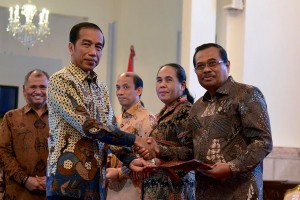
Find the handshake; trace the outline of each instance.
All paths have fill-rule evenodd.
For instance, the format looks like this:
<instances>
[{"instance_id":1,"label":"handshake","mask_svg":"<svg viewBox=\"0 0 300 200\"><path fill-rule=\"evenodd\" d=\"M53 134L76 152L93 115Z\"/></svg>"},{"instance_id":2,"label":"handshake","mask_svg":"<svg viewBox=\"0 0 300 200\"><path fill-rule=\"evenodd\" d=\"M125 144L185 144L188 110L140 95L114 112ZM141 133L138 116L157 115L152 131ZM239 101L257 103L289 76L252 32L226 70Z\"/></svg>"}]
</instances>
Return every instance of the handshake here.
<instances>
[{"instance_id":1,"label":"handshake","mask_svg":"<svg viewBox=\"0 0 300 200\"><path fill-rule=\"evenodd\" d=\"M159 149L156 141L151 137L146 138L142 138L138 136L135 136L134 145L133 144L134 150L134 152L139 154L140 156L146 160L150 160L157 157L159 153ZM101 129L105 132L110 132L111 134L115 134L116 137L126 134L131 134L129 133L124 132L117 128L112 125L104 126L102 125Z\"/></svg>"},{"instance_id":2,"label":"handshake","mask_svg":"<svg viewBox=\"0 0 300 200\"><path fill-rule=\"evenodd\" d=\"M107 126L102 123L97 121L94 119L87 119L83 125L83 129L86 134L87 135L95 139L97 139L103 142L110 144L122 146L133 146L134 148L135 153L137 153L143 158L146 160L150 160L157 157L159 153L159 149L156 141L152 138L151 137L147 138L142 138L129 133L124 132L112 125L111 124Z\"/></svg>"},{"instance_id":3,"label":"handshake","mask_svg":"<svg viewBox=\"0 0 300 200\"><path fill-rule=\"evenodd\" d=\"M136 136L134 144L134 151L140 155L140 157L144 158L146 160L150 160L154 158L158 157L159 153L159 148L156 141L152 137L144 138L143 138Z\"/></svg>"}]
</instances>

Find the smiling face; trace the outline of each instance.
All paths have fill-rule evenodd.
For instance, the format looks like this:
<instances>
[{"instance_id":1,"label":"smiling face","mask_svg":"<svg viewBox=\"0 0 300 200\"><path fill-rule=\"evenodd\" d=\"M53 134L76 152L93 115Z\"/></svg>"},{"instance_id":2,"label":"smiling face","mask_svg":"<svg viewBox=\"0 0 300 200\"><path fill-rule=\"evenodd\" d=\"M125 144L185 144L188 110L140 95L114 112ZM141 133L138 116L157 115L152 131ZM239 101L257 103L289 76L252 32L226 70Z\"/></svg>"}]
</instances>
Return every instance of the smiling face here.
<instances>
[{"instance_id":1,"label":"smiling face","mask_svg":"<svg viewBox=\"0 0 300 200\"><path fill-rule=\"evenodd\" d=\"M104 40L103 35L100 30L99 30L92 28L82 28L79 32L79 36L77 41L76 42L74 46L74 44L70 42L69 45L69 49L71 56L71 62L82 69L83 71L88 72L94 70L94 68L98 65L102 55L103 46Z\"/></svg>"},{"instance_id":2,"label":"smiling face","mask_svg":"<svg viewBox=\"0 0 300 200\"><path fill-rule=\"evenodd\" d=\"M23 94L25 99L27 103L37 110L44 107L46 103L46 90L48 85L48 81L47 77L43 74L41 73L37 75L37 72L33 72L28 78L27 82L24 84L23 89Z\"/></svg>"},{"instance_id":3,"label":"smiling face","mask_svg":"<svg viewBox=\"0 0 300 200\"><path fill-rule=\"evenodd\" d=\"M203 70L196 70L196 72L200 85L204 88L213 96L218 88L226 81L229 75L230 67L230 62L228 61L225 63L219 63L212 67L205 66ZM195 55L195 67L200 66L209 62L215 61L217 62L221 60L222 60L220 56L219 49L215 47L209 47L209 48L202 50L198 51Z\"/></svg>"},{"instance_id":4,"label":"smiling face","mask_svg":"<svg viewBox=\"0 0 300 200\"><path fill-rule=\"evenodd\" d=\"M156 82L156 90L158 98L164 103L164 104L169 105L179 97L182 95L185 88L186 82L184 81L180 83L176 75L176 69L170 66L163 66L159 71L157 75Z\"/></svg>"},{"instance_id":5,"label":"smiling face","mask_svg":"<svg viewBox=\"0 0 300 200\"><path fill-rule=\"evenodd\" d=\"M134 80L133 79L133 75L127 75L130 73L123 73L118 79L116 85L116 94L118 98L120 105L126 110L127 110L140 100L140 96L142 93L142 87L135 88Z\"/></svg>"}]
</instances>

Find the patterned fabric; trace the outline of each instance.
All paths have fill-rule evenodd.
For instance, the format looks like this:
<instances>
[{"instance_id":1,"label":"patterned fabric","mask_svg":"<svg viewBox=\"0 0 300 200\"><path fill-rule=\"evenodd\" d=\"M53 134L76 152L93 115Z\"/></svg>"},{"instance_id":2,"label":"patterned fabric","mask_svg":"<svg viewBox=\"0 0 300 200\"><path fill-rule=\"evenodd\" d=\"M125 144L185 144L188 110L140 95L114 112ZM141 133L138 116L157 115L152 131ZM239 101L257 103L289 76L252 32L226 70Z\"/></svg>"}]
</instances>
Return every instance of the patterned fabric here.
<instances>
[{"instance_id":1,"label":"patterned fabric","mask_svg":"<svg viewBox=\"0 0 300 200\"><path fill-rule=\"evenodd\" d=\"M3 200L4 198L5 191L4 176L3 165L0 161L0 200Z\"/></svg>"},{"instance_id":2,"label":"patterned fabric","mask_svg":"<svg viewBox=\"0 0 300 200\"><path fill-rule=\"evenodd\" d=\"M152 129L156 122L155 120L155 116L142 106L140 102L138 102L129 109L129 110L125 111L117 117L117 122L120 129L126 132L132 133L138 136L143 137L149 137L149 135Z\"/></svg>"},{"instance_id":3,"label":"patterned fabric","mask_svg":"<svg viewBox=\"0 0 300 200\"><path fill-rule=\"evenodd\" d=\"M189 160L193 158L192 149L192 139L191 135L187 135L184 130L187 118L192 105L188 102L186 97L184 96L179 98L169 106L163 108L157 116L157 125L150 134L150 137L154 137L157 141L164 140L175 144L171 146L162 145L164 144L159 145L160 153L159 158L165 161L176 160ZM194 200L195 198L195 179L194 172L187 173L182 171L178 171L174 172L181 178L178 182L175 182L168 176L161 171L158 171L143 181L143 199L148 200L152 199L175 200L185 199Z\"/></svg>"},{"instance_id":4,"label":"patterned fabric","mask_svg":"<svg viewBox=\"0 0 300 200\"><path fill-rule=\"evenodd\" d=\"M51 196L55 195L72 197L82 199L105 199L105 181L107 154L108 147L105 143L120 145L126 144L129 146L133 145L135 136L127 134L111 133L102 133L100 123L107 125L114 123L114 114L109 99L108 91L106 85L97 79L97 75L92 71L89 75L75 65L71 64L50 77L47 96L48 98L50 135L49 154L47 166L47 196ZM108 146L127 166L135 157L134 153L129 154L130 151L116 146Z\"/></svg>"},{"instance_id":5,"label":"patterned fabric","mask_svg":"<svg viewBox=\"0 0 300 200\"><path fill-rule=\"evenodd\" d=\"M216 97L212 99L208 92L193 105L190 113L188 129L193 134L194 142L194 152L195 158L210 164L218 162L224 162L228 163L233 173L232 177L225 180L218 180L205 176L198 172L196 174L197 188L196 195L197 199L207 199L211 200L228 199L263 199L263 159L272 151L272 142L269 118L267 110L267 106L263 95L258 88L248 85L235 82L230 76L225 83L217 90Z\"/></svg>"},{"instance_id":6,"label":"patterned fabric","mask_svg":"<svg viewBox=\"0 0 300 200\"><path fill-rule=\"evenodd\" d=\"M47 139L49 135L48 116L48 109L39 117L37 113L28 105L24 106L24 107L10 111L5 114L3 122L0 127L0 153L2 161L4 165L5 175L5 184L6 190L5 195L5 199L18 199L22 200L25 199L46 199L45 193L38 193L30 192L22 185L22 181L28 176L46 176L46 166L48 151Z\"/></svg>"},{"instance_id":7,"label":"patterned fabric","mask_svg":"<svg viewBox=\"0 0 300 200\"><path fill-rule=\"evenodd\" d=\"M155 120L155 116L142 106L140 102L137 102L136 104L126 111L125 111L117 117L117 122L120 129L126 132L134 134L140 137L148 137L152 129L156 122ZM141 199L141 189L142 183L139 181L132 181L128 176L124 175L128 173L128 169L124 166L122 167L123 171L121 177L117 180L109 182L108 189L107 200L117 200L122 199L126 195L127 199L133 200L137 200ZM113 161L118 164L115 167L121 168L120 162ZM126 173L124 172L126 169ZM113 159L115 158L110 158Z\"/></svg>"}]
</instances>

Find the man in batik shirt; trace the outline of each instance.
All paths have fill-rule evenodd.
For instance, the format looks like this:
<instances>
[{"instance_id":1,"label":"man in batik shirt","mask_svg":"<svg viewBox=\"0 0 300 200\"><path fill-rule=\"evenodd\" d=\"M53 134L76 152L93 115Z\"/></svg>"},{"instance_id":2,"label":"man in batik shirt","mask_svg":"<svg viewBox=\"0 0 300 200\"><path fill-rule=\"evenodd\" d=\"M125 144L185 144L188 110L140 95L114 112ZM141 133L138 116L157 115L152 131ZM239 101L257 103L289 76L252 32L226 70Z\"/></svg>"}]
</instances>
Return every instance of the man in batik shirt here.
<instances>
[{"instance_id":1,"label":"man in batik shirt","mask_svg":"<svg viewBox=\"0 0 300 200\"><path fill-rule=\"evenodd\" d=\"M190 112L188 129L193 135L194 157L199 160L212 165L212 170L201 170L196 173L197 188L196 189L196 198L205 200L236 199L263 199L263 159L272 151L272 141L270 125L266 102L263 95L260 90L256 87L236 82L229 76L230 64L225 50L219 45L213 43L209 43L197 47L193 59L195 69L200 85L207 90L203 97L198 100L193 106Z\"/></svg>"},{"instance_id":2,"label":"man in batik shirt","mask_svg":"<svg viewBox=\"0 0 300 200\"><path fill-rule=\"evenodd\" d=\"M127 72L120 75L117 81L116 86L116 94L118 98L119 102L122 107L122 112L117 118L118 125L120 129L126 132L134 134L139 137L148 137L155 123L155 116L146 109L141 104L140 98L142 94L143 88L143 82L141 78L136 74L132 72ZM107 179L109 179L108 192L107 200L118 200L124 198L125 195L127 199L136 200L141 200L141 186L142 182L138 180L133 180L128 176L129 170L124 166L121 167L120 162L116 160L115 155L110 155L111 157L110 164L115 164L115 168L107 168Z\"/></svg>"},{"instance_id":3,"label":"man in batik shirt","mask_svg":"<svg viewBox=\"0 0 300 200\"><path fill-rule=\"evenodd\" d=\"M50 129L49 150L49 155L47 165L47 198L52 200L89 199L105 199L105 180L107 156L108 147L107 143L123 146L147 146L147 144L143 139L131 134L127 134L118 130L112 125L115 122L114 115L109 99L108 89L105 84L98 79L96 74L93 70L98 64L100 60L105 41L102 31L97 25L88 22L84 22L73 26L70 32L69 45L69 50L71 57L71 63L66 67L52 75L49 82L48 91L49 125ZM125 165L136 171L142 170L144 165L149 165L145 160L139 159L129 149L113 146L109 146L113 153L117 155Z\"/></svg>"},{"instance_id":4,"label":"man in batik shirt","mask_svg":"<svg viewBox=\"0 0 300 200\"><path fill-rule=\"evenodd\" d=\"M22 199L39 200L46 200L46 166L48 151L47 138L49 137L48 110L46 102L46 92L49 76L46 72L38 69L29 72L25 77L23 88L23 93L27 104L21 108L15 109L7 112L4 117L3 122L0 127L0 155L4 166L5 180L5 199L24 200Z\"/></svg>"}]
</instances>

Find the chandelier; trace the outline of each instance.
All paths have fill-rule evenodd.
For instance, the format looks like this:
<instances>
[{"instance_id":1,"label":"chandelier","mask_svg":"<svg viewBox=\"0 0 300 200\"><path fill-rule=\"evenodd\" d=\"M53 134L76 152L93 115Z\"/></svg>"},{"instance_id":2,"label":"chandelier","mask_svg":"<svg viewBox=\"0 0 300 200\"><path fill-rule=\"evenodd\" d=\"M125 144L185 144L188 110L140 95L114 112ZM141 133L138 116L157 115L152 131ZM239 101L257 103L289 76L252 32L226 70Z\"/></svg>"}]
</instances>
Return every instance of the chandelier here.
<instances>
[{"instance_id":1,"label":"chandelier","mask_svg":"<svg viewBox=\"0 0 300 200\"><path fill-rule=\"evenodd\" d=\"M37 10L36 6L29 0L28 3L23 5L21 9L21 14L25 16L25 23L22 25L20 22L20 9L19 5L16 5L15 8L11 7L9 9L9 22L7 27L7 31L17 40L22 43L25 47L29 48L34 46L37 41L43 42L43 41L50 33L49 23L48 22L49 10L43 8L41 12L40 11L39 16L38 29L37 27L33 22L34 15L36 14Z\"/></svg>"}]
</instances>

